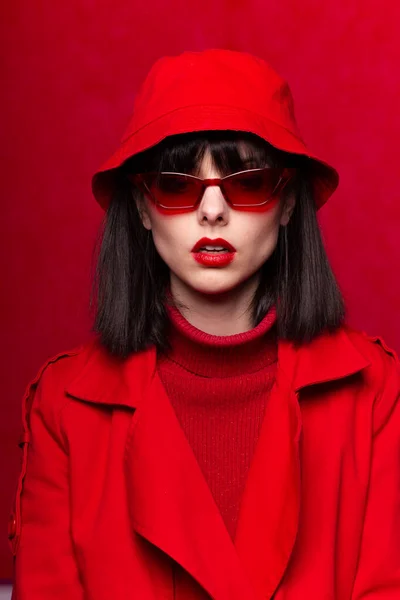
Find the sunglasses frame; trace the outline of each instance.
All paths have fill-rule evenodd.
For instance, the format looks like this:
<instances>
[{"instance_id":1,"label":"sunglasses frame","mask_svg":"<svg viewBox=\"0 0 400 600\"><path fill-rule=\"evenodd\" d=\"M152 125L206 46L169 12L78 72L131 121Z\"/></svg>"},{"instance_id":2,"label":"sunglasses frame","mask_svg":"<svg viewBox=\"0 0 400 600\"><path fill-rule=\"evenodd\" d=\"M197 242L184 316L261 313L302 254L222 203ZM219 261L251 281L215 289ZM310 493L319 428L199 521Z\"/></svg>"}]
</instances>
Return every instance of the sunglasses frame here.
<instances>
[{"instance_id":1,"label":"sunglasses frame","mask_svg":"<svg viewBox=\"0 0 400 600\"><path fill-rule=\"evenodd\" d=\"M193 175L183 173L166 171L158 172L151 172L128 175L128 179L138 187L155 205L159 206L165 210L176 210L175 207L169 207L162 204L157 200L150 190L146 182L146 177L158 177L161 175L176 175L201 182L201 187L199 195L194 205L177 207L179 210L190 211L196 210L199 205L208 186L218 186L225 200L231 208L244 210L247 208L253 208L263 206L272 200L277 194L281 192L294 175L296 169L292 168L270 167L265 168L249 169L233 173L221 178L203 179ZM255 204L234 204L229 198L224 186L225 181L243 174L269 171L272 170L281 171L281 175L275 187L270 195L264 202Z\"/></svg>"}]
</instances>

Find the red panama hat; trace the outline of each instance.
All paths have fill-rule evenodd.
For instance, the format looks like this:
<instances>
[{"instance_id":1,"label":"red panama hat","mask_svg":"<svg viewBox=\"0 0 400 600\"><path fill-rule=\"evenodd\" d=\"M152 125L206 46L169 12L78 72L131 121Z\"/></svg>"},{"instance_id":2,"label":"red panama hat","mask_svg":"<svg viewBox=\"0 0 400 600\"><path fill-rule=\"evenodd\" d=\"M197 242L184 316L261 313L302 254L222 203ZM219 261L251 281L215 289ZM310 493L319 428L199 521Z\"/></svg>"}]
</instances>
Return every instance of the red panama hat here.
<instances>
[{"instance_id":1,"label":"red panama hat","mask_svg":"<svg viewBox=\"0 0 400 600\"><path fill-rule=\"evenodd\" d=\"M275 147L286 152L307 156L310 160L310 174L313 183L316 206L320 208L338 187L339 176L336 170L310 153L301 137L295 120L293 98L288 84L263 60L248 53L221 49L209 49L201 52L184 52L177 56L168 56L161 58L152 66L135 99L133 115L118 149L93 177L92 182L93 194L102 208L106 209L119 182L119 167L129 158L155 145L168 136L181 133L209 130L233 130L254 133Z\"/></svg>"}]
</instances>

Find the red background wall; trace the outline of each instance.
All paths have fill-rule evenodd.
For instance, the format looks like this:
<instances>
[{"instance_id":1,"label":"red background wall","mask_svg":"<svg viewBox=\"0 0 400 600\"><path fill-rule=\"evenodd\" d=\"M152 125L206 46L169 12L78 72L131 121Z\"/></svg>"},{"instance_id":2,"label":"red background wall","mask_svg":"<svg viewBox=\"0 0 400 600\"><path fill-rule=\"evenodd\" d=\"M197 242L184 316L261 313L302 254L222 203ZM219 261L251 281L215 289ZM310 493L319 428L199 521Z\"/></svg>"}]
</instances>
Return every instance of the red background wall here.
<instances>
[{"instance_id":1,"label":"red background wall","mask_svg":"<svg viewBox=\"0 0 400 600\"><path fill-rule=\"evenodd\" d=\"M6 541L6 523L19 468L20 400L26 385L47 357L86 340L90 327L88 304L90 261L94 240L102 215L90 194L90 175L114 148L128 120L136 88L154 60L164 54L210 47L225 47L251 51L269 60L290 82L296 99L298 120L308 144L340 170L341 188L321 213L321 222L331 260L348 302L348 321L370 333L383 335L389 344L400 350L400 321L396 312L400 297L398 270L400 254L399 234L398 147L400 136L399 98L400 4L390 0L269 0L180 2L176 0L146 2L109 0L71 0L63 2L15 0L4 4L0 30L3 134L1 148L1 346L2 392L0 398L0 578L11 577L11 562Z\"/></svg>"}]
</instances>

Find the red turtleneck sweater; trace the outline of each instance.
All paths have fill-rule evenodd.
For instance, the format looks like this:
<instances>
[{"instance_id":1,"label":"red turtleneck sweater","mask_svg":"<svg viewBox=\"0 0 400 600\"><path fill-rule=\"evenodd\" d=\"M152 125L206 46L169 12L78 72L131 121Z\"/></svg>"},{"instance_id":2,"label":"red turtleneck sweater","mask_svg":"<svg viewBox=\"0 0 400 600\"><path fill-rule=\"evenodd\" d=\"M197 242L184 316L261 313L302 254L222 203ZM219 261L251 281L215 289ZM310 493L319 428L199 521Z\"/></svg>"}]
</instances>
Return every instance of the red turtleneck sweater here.
<instances>
[{"instance_id":1,"label":"red turtleneck sweater","mask_svg":"<svg viewBox=\"0 0 400 600\"><path fill-rule=\"evenodd\" d=\"M277 361L276 327L276 312L273 308L258 326L247 332L230 336L216 336L205 333L191 325L176 308L169 308L170 326L169 336L171 348L168 352L158 356L158 372L177 416L201 468L230 535L234 539L242 494L251 461L259 435L265 408L274 379Z\"/></svg>"}]
</instances>

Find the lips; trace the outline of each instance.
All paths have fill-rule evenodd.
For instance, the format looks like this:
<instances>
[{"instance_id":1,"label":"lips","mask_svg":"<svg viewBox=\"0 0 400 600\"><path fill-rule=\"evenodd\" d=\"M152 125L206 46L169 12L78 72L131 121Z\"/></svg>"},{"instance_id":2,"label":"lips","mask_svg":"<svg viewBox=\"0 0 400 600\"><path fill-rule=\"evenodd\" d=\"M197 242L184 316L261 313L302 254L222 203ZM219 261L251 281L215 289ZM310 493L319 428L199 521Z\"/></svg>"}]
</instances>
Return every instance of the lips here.
<instances>
[{"instance_id":1,"label":"lips","mask_svg":"<svg viewBox=\"0 0 400 600\"><path fill-rule=\"evenodd\" d=\"M221 238L212 239L204 237L195 244L191 252L195 261L204 267L209 268L218 268L227 267L234 259L236 251L232 244Z\"/></svg>"},{"instance_id":2,"label":"lips","mask_svg":"<svg viewBox=\"0 0 400 600\"><path fill-rule=\"evenodd\" d=\"M214 252L222 253L223 251L232 253L237 251L229 242L221 238L213 239L204 237L197 242L194 246L191 251L195 253L203 251L206 252L212 252L211 248L216 248ZM208 250L205 250L207 246Z\"/></svg>"}]
</instances>

